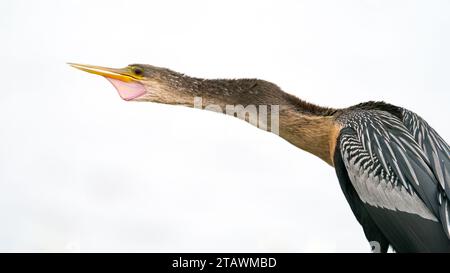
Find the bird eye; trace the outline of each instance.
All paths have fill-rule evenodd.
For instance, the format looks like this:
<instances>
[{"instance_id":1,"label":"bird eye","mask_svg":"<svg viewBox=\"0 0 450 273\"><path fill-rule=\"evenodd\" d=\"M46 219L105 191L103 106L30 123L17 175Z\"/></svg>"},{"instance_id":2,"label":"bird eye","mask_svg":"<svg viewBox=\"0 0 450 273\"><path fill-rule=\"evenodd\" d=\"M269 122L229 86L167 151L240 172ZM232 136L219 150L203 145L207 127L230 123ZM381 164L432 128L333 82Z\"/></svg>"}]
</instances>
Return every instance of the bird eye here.
<instances>
[{"instance_id":1,"label":"bird eye","mask_svg":"<svg viewBox=\"0 0 450 273\"><path fill-rule=\"evenodd\" d=\"M142 69L138 67L134 67L133 69L133 73L138 76L142 76L143 75L143 71Z\"/></svg>"}]
</instances>

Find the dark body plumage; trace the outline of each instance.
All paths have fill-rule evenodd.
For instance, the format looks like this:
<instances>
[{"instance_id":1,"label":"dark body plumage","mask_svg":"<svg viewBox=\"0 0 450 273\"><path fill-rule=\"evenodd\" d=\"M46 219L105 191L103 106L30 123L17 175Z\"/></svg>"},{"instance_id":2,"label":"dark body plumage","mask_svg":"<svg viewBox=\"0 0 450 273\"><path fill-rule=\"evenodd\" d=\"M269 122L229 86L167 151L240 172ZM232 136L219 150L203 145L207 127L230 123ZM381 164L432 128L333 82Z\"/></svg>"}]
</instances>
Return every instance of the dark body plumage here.
<instances>
[{"instance_id":1,"label":"dark body plumage","mask_svg":"<svg viewBox=\"0 0 450 273\"><path fill-rule=\"evenodd\" d=\"M450 167L450 149L443 139L422 119L415 114L402 108L380 102L368 102L351 107L337 114L337 121L342 127L336 143L334 158L335 169L343 192L355 216L362 226L366 236L373 246L379 246L379 251L386 252L390 244L397 252L450 252L450 230L449 215L450 177L448 171Z\"/></svg>"}]
</instances>

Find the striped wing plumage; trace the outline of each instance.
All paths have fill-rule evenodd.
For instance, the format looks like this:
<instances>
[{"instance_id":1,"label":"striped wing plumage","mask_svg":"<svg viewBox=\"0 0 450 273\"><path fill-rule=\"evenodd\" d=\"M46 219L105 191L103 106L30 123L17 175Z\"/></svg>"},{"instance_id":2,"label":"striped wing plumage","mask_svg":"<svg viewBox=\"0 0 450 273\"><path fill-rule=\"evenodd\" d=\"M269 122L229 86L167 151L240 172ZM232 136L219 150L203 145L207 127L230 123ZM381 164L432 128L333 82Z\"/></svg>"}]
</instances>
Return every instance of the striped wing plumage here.
<instances>
[{"instance_id":1,"label":"striped wing plumage","mask_svg":"<svg viewBox=\"0 0 450 273\"><path fill-rule=\"evenodd\" d=\"M429 161L429 165L435 175L436 180L439 181L441 190L439 193L438 200L441 209L440 214L447 235L450 239L450 218L449 220L450 206L449 200L450 194L450 147L428 123L416 114L408 110L404 109L403 112L403 122L426 156Z\"/></svg>"},{"instance_id":2,"label":"striped wing plumage","mask_svg":"<svg viewBox=\"0 0 450 273\"><path fill-rule=\"evenodd\" d=\"M448 176L449 160L448 145L422 119L410 112L404 115L404 121L386 111L374 110L365 110L349 113L345 118L341 132L339 147L340 152L351 183L373 220L391 243L398 250L426 250L431 241L437 241L437 249L432 246L427 250L443 249L450 251L449 204L448 199L449 181Z\"/></svg>"}]
</instances>

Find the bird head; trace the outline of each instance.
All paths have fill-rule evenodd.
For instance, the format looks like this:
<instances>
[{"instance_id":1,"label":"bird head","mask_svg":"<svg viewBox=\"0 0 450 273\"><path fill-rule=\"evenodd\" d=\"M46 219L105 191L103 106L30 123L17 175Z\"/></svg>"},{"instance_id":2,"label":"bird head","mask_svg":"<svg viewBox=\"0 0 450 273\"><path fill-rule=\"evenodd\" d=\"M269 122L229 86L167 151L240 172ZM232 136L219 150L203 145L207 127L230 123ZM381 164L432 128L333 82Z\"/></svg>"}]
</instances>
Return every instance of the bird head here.
<instances>
[{"instance_id":1,"label":"bird head","mask_svg":"<svg viewBox=\"0 0 450 273\"><path fill-rule=\"evenodd\" d=\"M183 91L183 83L184 75L165 68L142 64L133 64L123 68L112 68L97 66L80 64L68 63L73 67L81 70L87 72L105 77L116 89L123 100L130 101L148 101L172 104L183 104L191 102L192 98L187 93Z\"/></svg>"}]
</instances>

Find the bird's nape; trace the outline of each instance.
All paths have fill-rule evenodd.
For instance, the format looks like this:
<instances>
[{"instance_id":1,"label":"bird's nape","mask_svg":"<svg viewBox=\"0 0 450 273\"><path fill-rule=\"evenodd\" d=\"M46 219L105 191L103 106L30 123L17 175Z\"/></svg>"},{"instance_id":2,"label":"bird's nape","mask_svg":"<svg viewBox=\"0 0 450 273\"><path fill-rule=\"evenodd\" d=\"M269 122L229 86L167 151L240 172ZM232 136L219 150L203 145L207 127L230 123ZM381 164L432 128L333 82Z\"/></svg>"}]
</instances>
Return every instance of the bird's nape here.
<instances>
[{"instance_id":1,"label":"bird's nape","mask_svg":"<svg viewBox=\"0 0 450 273\"><path fill-rule=\"evenodd\" d=\"M127 101L135 99L145 94L146 92L146 88L139 80L143 77L136 72L140 72L138 70L128 67L121 69L107 68L105 67L68 63L73 67L81 70L87 72L105 77L109 81L111 82L118 92L119 96L123 99Z\"/></svg>"}]
</instances>

